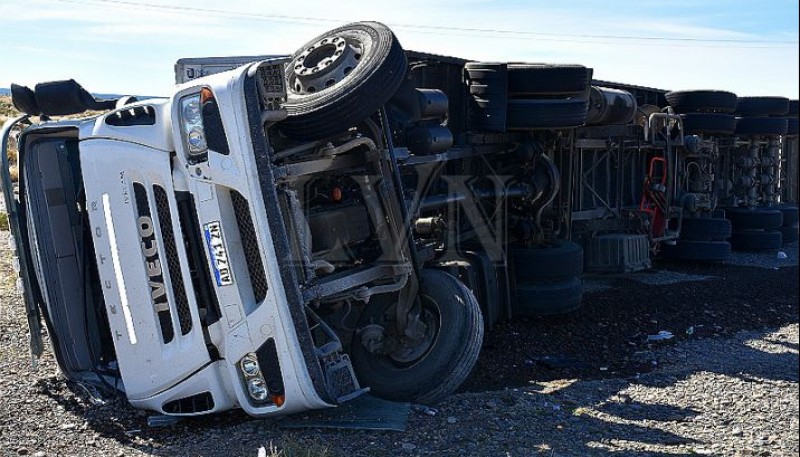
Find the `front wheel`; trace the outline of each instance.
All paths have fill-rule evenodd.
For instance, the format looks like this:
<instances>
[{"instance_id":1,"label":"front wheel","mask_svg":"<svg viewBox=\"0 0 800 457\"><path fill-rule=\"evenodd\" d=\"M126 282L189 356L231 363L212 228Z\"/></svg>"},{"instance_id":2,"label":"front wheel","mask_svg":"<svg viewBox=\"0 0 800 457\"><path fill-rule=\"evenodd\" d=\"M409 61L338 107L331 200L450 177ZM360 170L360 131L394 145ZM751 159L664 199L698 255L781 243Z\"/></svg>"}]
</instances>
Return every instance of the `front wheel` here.
<instances>
[{"instance_id":1,"label":"front wheel","mask_svg":"<svg viewBox=\"0 0 800 457\"><path fill-rule=\"evenodd\" d=\"M399 338L391 345L385 332L391 328L395 309L393 300L376 300L367 306L359 321L358 329L353 339L350 354L354 369L361 385L368 386L375 395L390 400L434 404L451 394L463 383L476 363L483 338L483 321L478 303L470 290L456 278L444 272L436 270L422 270L419 294L421 307L420 320L425 326L424 337L412 342ZM383 329L377 337L384 342L375 346L376 329Z\"/></svg>"}]
</instances>

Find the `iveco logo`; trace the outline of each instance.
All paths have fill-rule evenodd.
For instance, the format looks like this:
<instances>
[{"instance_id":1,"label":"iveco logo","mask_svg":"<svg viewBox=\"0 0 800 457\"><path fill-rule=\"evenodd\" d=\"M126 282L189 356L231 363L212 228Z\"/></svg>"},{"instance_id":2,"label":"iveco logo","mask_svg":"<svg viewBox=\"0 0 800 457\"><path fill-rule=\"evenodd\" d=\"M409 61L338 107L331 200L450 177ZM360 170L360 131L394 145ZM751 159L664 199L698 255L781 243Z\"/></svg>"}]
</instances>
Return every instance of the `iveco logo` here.
<instances>
[{"instance_id":1,"label":"iveco logo","mask_svg":"<svg viewBox=\"0 0 800 457\"><path fill-rule=\"evenodd\" d=\"M169 311L164 283L162 269L159 258L157 241L155 237L152 218L148 216L144 215L138 218L138 232L141 239L141 246L142 252L145 258L145 264L149 280L149 284L154 307L157 312Z\"/></svg>"}]
</instances>

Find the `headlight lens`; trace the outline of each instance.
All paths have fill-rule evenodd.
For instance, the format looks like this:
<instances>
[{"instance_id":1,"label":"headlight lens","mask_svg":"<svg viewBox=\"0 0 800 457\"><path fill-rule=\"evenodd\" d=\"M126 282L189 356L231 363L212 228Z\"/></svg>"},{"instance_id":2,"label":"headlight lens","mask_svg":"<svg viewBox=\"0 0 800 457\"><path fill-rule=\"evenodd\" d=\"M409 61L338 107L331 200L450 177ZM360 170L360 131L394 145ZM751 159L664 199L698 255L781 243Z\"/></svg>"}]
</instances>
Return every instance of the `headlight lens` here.
<instances>
[{"instance_id":1,"label":"headlight lens","mask_svg":"<svg viewBox=\"0 0 800 457\"><path fill-rule=\"evenodd\" d=\"M262 378L258 377L256 378L252 378L247 381L248 391L250 395L254 400L259 401L264 401L268 399L269 393L265 382Z\"/></svg>"},{"instance_id":2,"label":"headlight lens","mask_svg":"<svg viewBox=\"0 0 800 457\"><path fill-rule=\"evenodd\" d=\"M195 127L190 130L187 135L187 140L189 147L190 151L205 151L207 147L206 141L203 129L200 127Z\"/></svg>"},{"instance_id":3,"label":"headlight lens","mask_svg":"<svg viewBox=\"0 0 800 457\"><path fill-rule=\"evenodd\" d=\"M240 363L240 367L243 373L247 376L254 376L258 374L260 370L258 362L256 358L255 354L248 354L242 359Z\"/></svg>"},{"instance_id":4,"label":"headlight lens","mask_svg":"<svg viewBox=\"0 0 800 457\"><path fill-rule=\"evenodd\" d=\"M208 148L203 124L200 94L195 94L181 98L181 108L180 112L182 131L188 151L189 156L199 156L205 154Z\"/></svg>"},{"instance_id":5,"label":"headlight lens","mask_svg":"<svg viewBox=\"0 0 800 457\"><path fill-rule=\"evenodd\" d=\"M194 96L187 99L185 99L182 110L183 118L187 124L196 125L201 123L201 109L200 107L199 96L195 97Z\"/></svg>"}]
</instances>

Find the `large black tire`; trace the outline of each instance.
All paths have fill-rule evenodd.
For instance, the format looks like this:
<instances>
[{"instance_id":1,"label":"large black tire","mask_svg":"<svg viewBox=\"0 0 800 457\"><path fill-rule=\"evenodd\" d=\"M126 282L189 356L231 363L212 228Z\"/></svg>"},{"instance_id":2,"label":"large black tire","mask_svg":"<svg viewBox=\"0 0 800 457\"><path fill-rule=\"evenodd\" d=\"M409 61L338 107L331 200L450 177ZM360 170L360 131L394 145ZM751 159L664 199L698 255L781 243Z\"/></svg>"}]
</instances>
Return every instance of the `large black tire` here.
<instances>
[{"instance_id":1,"label":"large black tire","mask_svg":"<svg viewBox=\"0 0 800 457\"><path fill-rule=\"evenodd\" d=\"M730 239L733 249L738 250L760 250L777 249L781 247L783 243L781 230L734 230Z\"/></svg>"},{"instance_id":2,"label":"large black tire","mask_svg":"<svg viewBox=\"0 0 800 457\"><path fill-rule=\"evenodd\" d=\"M773 207L773 208L781 212L783 216L782 222L782 226L786 227L797 226L800 221L800 218L798 212L798 207L793 205L785 204L784 204Z\"/></svg>"},{"instance_id":3,"label":"large black tire","mask_svg":"<svg viewBox=\"0 0 800 457\"><path fill-rule=\"evenodd\" d=\"M785 226L778 229L782 235L782 242L784 246L791 243L797 242L799 237L798 230L798 224L793 226Z\"/></svg>"},{"instance_id":4,"label":"large black tire","mask_svg":"<svg viewBox=\"0 0 800 457\"><path fill-rule=\"evenodd\" d=\"M711 112L728 113L733 113L737 106L737 96L730 92L714 90L690 90L686 91L678 91L668 92L665 96L669 104L675 112L680 113Z\"/></svg>"},{"instance_id":5,"label":"large black tire","mask_svg":"<svg viewBox=\"0 0 800 457\"><path fill-rule=\"evenodd\" d=\"M684 218L682 221L680 237L681 240L708 241L722 241L730 237L732 230L731 222L723 218Z\"/></svg>"},{"instance_id":6,"label":"large black tire","mask_svg":"<svg viewBox=\"0 0 800 457\"><path fill-rule=\"evenodd\" d=\"M662 244L662 253L665 258L680 260L687 260L707 262L720 262L728 259L731 254L731 244L726 241L705 241L687 240L679 239L675 245Z\"/></svg>"},{"instance_id":7,"label":"large black tire","mask_svg":"<svg viewBox=\"0 0 800 457\"><path fill-rule=\"evenodd\" d=\"M789 109L786 115L789 117L796 117L800 116L799 107L800 109L800 101L796 99L789 101Z\"/></svg>"},{"instance_id":8,"label":"large black tire","mask_svg":"<svg viewBox=\"0 0 800 457\"><path fill-rule=\"evenodd\" d=\"M475 111L495 111L505 109L507 109L508 101L506 98L498 95L493 96L487 96L485 99L484 96L473 96L472 101L478 109Z\"/></svg>"},{"instance_id":9,"label":"large black tire","mask_svg":"<svg viewBox=\"0 0 800 457\"><path fill-rule=\"evenodd\" d=\"M362 385L370 387L372 393L382 398L392 400L434 404L455 391L467 377L477 361L483 338L483 321L478 303L470 290L459 280L443 271L426 269L422 271L419 294L425 314L429 315L426 324L436 327L431 346L415 360L408 362L400 362L387 355L369 352L361 342L361 333L357 332L353 339L350 354L353 366L359 381ZM370 324L379 324L388 329L390 316L386 312L391 306L391 300L379 300L368 305L359 320L358 329Z\"/></svg>"},{"instance_id":10,"label":"large black tire","mask_svg":"<svg viewBox=\"0 0 800 457\"><path fill-rule=\"evenodd\" d=\"M483 99L500 97L507 98L507 91L503 88L498 85L486 84L480 84L474 83L469 85L469 90L470 94Z\"/></svg>"},{"instance_id":11,"label":"large black tire","mask_svg":"<svg viewBox=\"0 0 800 457\"><path fill-rule=\"evenodd\" d=\"M508 101L508 106L506 124L508 130L529 130L550 129L569 128L581 126L587 121L588 105L586 98L571 98L569 99L512 99Z\"/></svg>"},{"instance_id":12,"label":"large black tire","mask_svg":"<svg viewBox=\"0 0 800 457\"><path fill-rule=\"evenodd\" d=\"M790 104L789 99L782 97L739 97L735 113L739 116L779 116L786 115L790 108Z\"/></svg>"},{"instance_id":13,"label":"large black tire","mask_svg":"<svg viewBox=\"0 0 800 457\"><path fill-rule=\"evenodd\" d=\"M467 78L471 83L477 82L481 84L492 85L499 85L507 88L507 64L500 62L469 62L465 64L465 70Z\"/></svg>"},{"instance_id":14,"label":"large black tire","mask_svg":"<svg viewBox=\"0 0 800 457\"><path fill-rule=\"evenodd\" d=\"M726 217L730 220L734 230L767 230L776 229L783 225L783 216L782 212L776 209L766 208L756 208L752 209L744 208L729 208L726 212Z\"/></svg>"},{"instance_id":15,"label":"large black tire","mask_svg":"<svg viewBox=\"0 0 800 457\"><path fill-rule=\"evenodd\" d=\"M800 119L796 117L787 118L787 130L785 135L790 136L797 136L800 132Z\"/></svg>"},{"instance_id":16,"label":"large black tire","mask_svg":"<svg viewBox=\"0 0 800 457\"><path fill-rule=\"evenodd\" d=\"M575 311L580 308L582 302L583 286L581 279L574 277L563 281L552 283L541 284L517 283L516 288L516 304L513 311L514 316L542 316L563 314Z\"/></svg>"},{"instance_id":17,"label":"large black tire","mask_svg":"<svg viewBox=\"0 0 800 457\"><path fill-rule=\"evenodd\" d=\"M407 59L403 49L389 28L377 22L359 22L340 27L318 36L294 53L286 71L287 89L287 101L285 105L289 116L280 123L280 129L287 135L312 140L330 136L355 126L381 108L395 93L401 84L407 72Z\"/></svg>"},{"instance_id":18,"label":"large black tire","mask_svg":"<svg viewBox=\"0 0 800 457\"><path fill-rule=\"evenodd\" d=\"M777 136L786 134L788 130L788 122L787 118L752 117L742 117L737 119L735 131L735 135L766 135Z\"/></svg>"},{"instance_id":19,"label":"large black tire","mask_svg":"<svg viewBox=\"0 0 800 457\"><path fill-rule=\"evenodd\" d=\"M499 109L489 110L481 108L475 104L470 119L470 126L476 130L495 132L505 132L507 109Z\"/></svg>"},{"instance_id":20,"label":"large black tire","mask_svg":"<svg viewBox=\"0 0 800 457\"><path fill-rule=\"evenodd\" d=\"M566 94L585 94L589 90L592 74L592 69L581 65L563 65L528 63L508 63L508 95L543 95Z\"/></svg>"},{"instance_id":21,"label":"large black tire","mask_svg":"<svg viewBox=\"0 0 800 457\"><path fill-rule=\"evenodd\" d=\"M690 113L681 115L685 134L724 134L729 135L734 133L736 125L736 120L733 115L721 113Z\"/></svg>"},{"instance_id":22,"label":"large black tire","mask_svg":"<svg viewBox=\"0 0 800 457\"><path fill-rule=\"evenodd\" d=\"M528 283L534 283L558 281L582 275L584 264L583 250L581 246L571 241L559 240L554 243L540 247L533 247L511 246L509 250L509 256L514 269L514 274L517 282Z\"/></svg>"}]
</instances>

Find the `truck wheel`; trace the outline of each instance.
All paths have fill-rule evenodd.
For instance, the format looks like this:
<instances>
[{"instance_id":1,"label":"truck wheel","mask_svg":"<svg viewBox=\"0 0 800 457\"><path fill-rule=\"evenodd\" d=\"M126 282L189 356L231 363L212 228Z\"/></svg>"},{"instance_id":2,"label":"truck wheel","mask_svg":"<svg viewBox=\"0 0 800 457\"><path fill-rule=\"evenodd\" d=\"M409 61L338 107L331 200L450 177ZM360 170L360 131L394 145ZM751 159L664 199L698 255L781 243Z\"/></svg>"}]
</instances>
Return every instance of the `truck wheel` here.
<instances>
[{"instance_id":1,"label":"truck wheel","mask_svg":"<svg viewBox=\"0 0 800 457\"><path fill-rule=\"evenodd\" d=\"M784 246L791 243L797 242L800 235L799 236L798 229L798 225L792 226L785 226L778 229L781 233L782 237L782 242Z\"/></svg>"},{"instance_id":2,"label":"truck wheel","mask_svg":"<svg viewBox=\"0 0 800 457\"><path fill-rule=\"evenodd\" d=\"M723 218L685 218L682 220L680 238L681 240L708 241L721 241L730 237L732 229L731 222Z\"/></svg>"},{"instance_id":3,"label":"truck wheel","mask_svg":"<svg viewBox=\"0 0 800 457\"><path fill-rule=\"evenodd\" d=\"M369 387L374 394L384 399L432 404L441 400L457 389L464 381L477 361L483 337L483 321L478 303L470 290L459 280L443 271L426 269L422 271L419 295L422 306L421 320L427 325L427 334L423 341L414 346L403 345L387 353L374 353L367 350L362 339L366 338L368 326L377 324L386 329L390 328L393 309L393 300L377 301L367 306L359 320L358 329L353 339L350 354L354 369L361 384Z\"/></svg>"},{"instance_id":4,"label":"truck wheel","mask_svg":"<svg viewBox=\"0 0 800 457\"><path fill-rule=\"evenodd\" d=\"M793 205L781 205L773 207L774 208L781 212L783 216L782 222L782 226L786 227L797 226L800 221L798 214L798 207Z\"/></svg>"},{"instance_id":5,"label":"truck wheel","mask_svg":"<svg viewBox=\"0 0 800 457\"><path fill-rule=\"evenodd\" d=\"M682 119L685 134L733 134L736 126L736 120L733 115L721 113L691 113L680 115Z\"/></svg>"},{"instance_id":6,"label":"truck wheel","mask_svg":"<svg viewBox=\"0 0 800 457\"><path fill-rule=\"evenodd\" d=\"M476 98L486 99L490 96L506 98L508 91L502 90L495 85L483 84L470 84L469 89L470 94L476 96Z\"/></svg>"},{"instance_id":7,"label":"truck wheel","mask_svg":"<svg viewBox=\"0 0 800 457\"><path fill-rule=\"evenodd\" d=\"M737 96L733 93L724 91L710 90L691 90L687 91L678 91L668 92L665 96L669 104L675 112L680 113L711 112L728 113L732 113L736 110L737 104Z\"/></svg>"},{"instance_id":8,"label":"truck wheel","mask_svg":"<svg viewBox=\"0 0 800 457\"><path fill-rule=\"evenodd\" d=\"M783 243L781 230L735 230L732 234L730 241L733 248L737 250L760 250L777 249L781 247Z\"/></svg>"},{"instance_id":9,"label":"truck wheel","mask_svg":"<svg viewBox=\"0 0 800 457\"><path fill-rule=\"evenodd\" d=\"M788 118L750 117L742 117L737 119L735 130L735 135L770 135L774 136L785 135L788 130Z\"/></svg>"},{"instance_id":10,"label":"truck wheel","mask_svg":"<svg viewBox=\"0 0 800 457\"><path fill-rule=\"evenodd\" d=\"M675 245L662 244L662 254L665 258L681 260L688 260L708 262L720 262L728 259L731 254L731 244L726 241L700 241L679 239Z\"/></svg>"},{"instance_id":11,"label":"truck wheel","mask_svg":"<svg viewBox=\"0 0 800 457\"><path fill-rule=\"evenodd\" d=\"M556 281L582 275L584 264L583 250L581 246L571 241L559 240L552 244L540 247L510 246L509 252L516 280L522 283L535 283Z\"/></svg>"},{"instance_id":12,"label":"truck wheel","mask_svg":"<svg viewBox=\"0 0 800 457\"><path fill-rule=\"evenodd\" d=\"M789 117L798 117L800 114L800 100L795 99L789 101L789 108L787 113L785 114Z\"/></svg>"},{"instance_id":13,"label":"truck wheel","mask_svg":"<svg viewBox=\"0 0 800 457\"><path fill-rule=\"evenodd\" d=\"M569 128L581 126L586 122L588 110L588 103L586 98L570 98L568 99L512 99L508 100L506 127L510 130L527 130L550 129Z\"/></svg>"},{"instance_id":14,"label":"truck wheel","mask_svg":"<svg viewBox=\"0 0 800 457\"><path fill-rule=\"evenodd\" d=\"M530 63L508 63L508 95L545 95L568 94L587 94L591 83L592 69L581 65L561 65Z\"/></svg>"},{"instance_id":15,"label":"truck wheel","mask_svg":"<svg viewBox=\"0 0 800 457\"><path fill-rule=\"evenodd\" d=\"M507 88L507 64L500 62L467 62L464 67L467 78L470 83L476 82L500 88ZM505 89L502 93L506 93Z\"/></svg>"},{"instance_id":16,"label":"truck wheel","mask_svg":"<svg viewBox=\"0 0 800 457\"><path fill-rule=\"evenodd\" d=\"M563 281L543 284L517 283L516 288L516 304L513 311L514 316L540 316L564 314L577 310L581 305L582 301L583 287L581 279L574 277Z\"/></svg>"},{"instance_id":17,"label":"truck wheel","mask_svg":"<svg viewBox=\"0 0 800 457\"><path fill-rule=\"evenodd\" d=\"M740 116L777 116L786 115L790 108L790 104L789 99L782 97L739 97L736 109L736 114Z\"/></svg>"},{"instance_id":18,"label":"truck wheel","mask_svg":"<svg viewBox=\"0 0 800 457\"><path fill-rule=\"evenodd\" d=\"M787 130L785 135L790 136L797 136L800 132L800 120L796 117L787 118Z\"/></svg>"},{"instance_id":19,"label":"truck wheel","mask_svg":"<svg viewBox=\"0 0 800 457\"><path fill-rule=\"evenodd\" d=\"M380 109L397 91L407 72L407 59L403 49L389 28L377 22L360 22L347 25L322 34L294 53L286 71L288 118L279 124L282 131L289 136L312 140L334 135L356 125Z\"/></svg>"},{"instance_id":20,"label":"truck wheel","mask_svg":"<svg viewBox=\"0 0 800 457\"><path fill-rule=\"evenodd\" d=\"M783 225L783 214L778 209L758 208L751 209L745 208L729 208L726 212L726 217L730 220L734 230L753 230L760 229L764 230L775 229Z\"/></svg>"}]
</instances>

